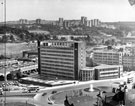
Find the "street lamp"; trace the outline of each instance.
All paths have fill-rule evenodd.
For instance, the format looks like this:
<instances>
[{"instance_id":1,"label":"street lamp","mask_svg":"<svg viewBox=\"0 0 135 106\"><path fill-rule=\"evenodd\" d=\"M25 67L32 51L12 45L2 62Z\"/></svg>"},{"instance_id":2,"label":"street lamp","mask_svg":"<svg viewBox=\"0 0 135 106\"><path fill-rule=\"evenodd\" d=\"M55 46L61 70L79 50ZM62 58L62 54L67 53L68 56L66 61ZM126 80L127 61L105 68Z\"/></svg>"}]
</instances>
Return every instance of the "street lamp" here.
<instances>
[{"instance_id":1,"label":"street lamp","mask_svg":"<svg viewBox=\"0 0 135 106\"><path fill-rule=\"evenodd\" d=\"M4 51L5 61L4 74L5 87L3 88L5 88L4 97L4 106L6 106L6 85L7 81L6 72L6 43L5 41L4 47ZM5 28L4 32L5 30L4 35L6 38L6 0L2 0L4 1L1 3L4 7L3 13L4 11L3 16L4 14L4 24L3 24Z\"/></svg>"}]
</instances>

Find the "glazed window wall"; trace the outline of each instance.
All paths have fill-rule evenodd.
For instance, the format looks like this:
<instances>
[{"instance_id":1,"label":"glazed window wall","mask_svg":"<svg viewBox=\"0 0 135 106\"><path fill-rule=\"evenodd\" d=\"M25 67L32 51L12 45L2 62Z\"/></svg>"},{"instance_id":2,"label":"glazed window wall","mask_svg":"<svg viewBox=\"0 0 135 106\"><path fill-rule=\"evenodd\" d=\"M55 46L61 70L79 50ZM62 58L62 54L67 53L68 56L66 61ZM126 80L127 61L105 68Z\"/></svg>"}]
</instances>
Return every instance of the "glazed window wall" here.
<instances>
[{"instance_id":1,"label":"glazed window wall","mask_svg":"<svg viewBox=\"0 0 135 106\"><path fill-rule=\"evenodd\" d=\"M74 60L74 58L72 57L67 57L63 56L65 57L59 56L52 55L54 56L46 55L42 55L42 58L53 58L57 59L55 58L60 59L69 59Z\"/></svg>"},{"instance_id":2,"label":"glazed window wall","mask_svg":"<svg viewBox=\"0 0 135 106\"><path fill-rule=\"evenodd\" d=\"M65 71L63 70L67 71L65 70L69 71L74 69L75 68L68 67L58 66L60 67L54 66L43 65L42 67L44 68L55 69L59 69Z\"/></svg>"},{"instance_id":3,"label":"glazed window wall","mask_svg":"<svg viewBox=\"0 0 135 106\"><path fill-rule=\"evenodd\" d=\"M57 56L70 57L74 57L74 55L72 54L65 54L53 53L41 53L41 57L45 55L52 56Z\"/></svg>"},{"instance_id":4,"label":"glazed window wall","mask_svg":"<svg viewBox=\"0 0 135 106\"><path fill-rule=\"evenodd\" d=\"M84 81L93 80L93 71L82 71L82 80Z\"/></svg>"},{"instance_id":5,"label":"glazed window wall","mask_svg":"<svg viewBox=\"0 0 135 106\"><path fill-rule=\"evenodd\" d=\"M73 79L74 75L72 73L68 73L60 72L53 71L47 70L49 71L46 70L42 72L43 74L47 76L52 75L56 77L57 76L72 77Z\"/></svg>"},{"instance_id":6,"label":"glazed window wall","mask_svg":"<svg viewBox=\"0 0 135 106\"><path fill-rule=\"evenodd\" d=\"M72 72L63 71L59 70L56 71L55 69L51 70L46 68L47 69L43 69L45 70L41 72L44 73L52 73L56 75L59 74L60 74L64 75L62 74L66 75L66 74L70 76L71 74L71 76L74 75Z\"/></svg>"},{"instance_id":7,"label":"glazed window wall","mask_svg":"<svg viewBox=\"0 0 135 106\"><path fill-rule=\"evenodd\" d=\"M59 67L51 67L43 65L44 66L40 67L45 69L46 68L52 70L50 69L55 69L55 71L61 70L62 71L66 71L73 72L73 69L71 68Z\"/></svg>"},{"instance_id":8,"label":"glazed window wall","mask_svg":"<svg viewBox=\"0 0 135 106\"><path fill-rule=\"evenodd\" d=\"M74 65L72 64L63 64L51 63L53 62L49 63L44 61L45 62L41 62L41 65L44 66L45 65L49 66L53 67L51 66L59 67L63 67L74 68Z\"/></svg>"},{"instance_id":9,"label":"glazed window wall","mask_svg":"<svg viewBox=\"0 0 135 106\"><path fill-rule=\"evenodd\" d=\"M104 76L100 77L100 80L104 79L108 79L112 78L115 79L113 78L118 78L118 75L113 75L115 76Z\"/></svg>"},{"instance_id":10,"label":"glazed window wall","mask_svg":"<svg viewBox=\"0 0 135 106\"><path fill-rule=\"evenodd\" d=\"M69 51L73 51L74 50L73 46L72 48L66 47L42 47L41 45L41 50L49 50L47 51L55 50L59 50L63 51L61 50L66 51L64 50Z\"/></svg>"},{"instance_id":11,"label":"glazed window wall","mask_svg":"<svg viewBox=\"0 0 135 106\"><path fill-rule=\"evenodd\" d=\"M67 61L55 60L51 59L53 60L47 59L43 59L42 58L41 63L45 61L46 62L51 63L64 64L74 64L74 61Z\"/></svg>"},{"instance_id":12,"label":"glazed window wall","mask_svg":"<svg viewBox=\"0 0 135 106\"><path fill-rule=\"evenodd\" d=\"M44 56L44 58L49 59L59 60L64 61L62 60L70 61L74 61L73 57L72 59L70 58L57 57L54 57Z\"/></svg>"},{"instance_id":13,"label":"glazed window wall","mask_svg":"<svg viewBox=\"0 0 135 106\"><path fill-rule=\"evenodd\" d=\"M103 73L109 73L114 72L118 72L118 70L111 70L107 71L100 71L101 75Z\"/></svg>"}]
</instances>

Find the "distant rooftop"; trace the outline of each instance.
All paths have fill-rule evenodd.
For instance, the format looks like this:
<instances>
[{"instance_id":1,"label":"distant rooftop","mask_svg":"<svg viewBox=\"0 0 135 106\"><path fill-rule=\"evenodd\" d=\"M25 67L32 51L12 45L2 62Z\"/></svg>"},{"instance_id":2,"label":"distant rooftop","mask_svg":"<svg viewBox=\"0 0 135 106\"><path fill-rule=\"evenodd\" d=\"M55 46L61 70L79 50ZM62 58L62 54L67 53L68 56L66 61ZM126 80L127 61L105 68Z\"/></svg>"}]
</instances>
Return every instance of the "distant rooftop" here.
<instances>
[{"instance_id":1,"label":"distant rooftop","mask_svg":"<svg viewBox=\"0 0 135 106\"><path fill-rule=\"evenodd\" d=\"M115 49L101 49L99 50L94 50L94 52L105 53L117 53L119 51Z\"/></svg>"},{"instance_id":2,"label":"distant rooftop","mask_svg":"<svg viewBox=\"0 0 135 106\"><path fill-rule=\"evenodd\" d=\"M84 41L71 41L73 40L69 41L59 40L45 40L47 41L42 41L42 43L47 43L48 42L49 43L58 42L62 42L65 43L63 42L67 43L65 42L70 43L82 43Z\"/></svg>"},{"instance_id":3,"label":"distant rooftop","mask_svg":"<svg viewBox=\"0 0 135 106\"><path fill-rule=\"evenodd\" d=\"M110 65L102 64L100 65L95 67L96 69L109 68L118 67L123 65Z\"/></svg>"},{"instance_id":4,"label":"distant rooftop","mask_svg":"<svg viewBox=\"0 0 135 106\"><path fill-rule=\"evenodd\" d=\"M48 31L40 30L29 30L29 34L30 33L42 34L40 33L44 34L49 34L49 32Z\"/></svg>"}]
</instances>

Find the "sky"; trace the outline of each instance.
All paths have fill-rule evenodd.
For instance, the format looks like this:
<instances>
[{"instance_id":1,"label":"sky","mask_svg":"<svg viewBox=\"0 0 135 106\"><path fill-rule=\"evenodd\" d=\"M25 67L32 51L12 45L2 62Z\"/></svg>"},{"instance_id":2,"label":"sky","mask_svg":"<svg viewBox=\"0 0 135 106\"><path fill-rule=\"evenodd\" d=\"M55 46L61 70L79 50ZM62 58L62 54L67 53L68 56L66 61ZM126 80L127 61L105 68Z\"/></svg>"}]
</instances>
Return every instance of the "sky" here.
<instances>
[{"instance_id":1,"label":"sky","mask_svg":"<svg viewBox=\"0 0 135 106\"><path fill-rule=\"evenodd\" d=\"M103 22L125 21L135 21L135 6L131 6L128 1L129 0L6 0L6 20L8 21L12 21L22 19L34 20L38 18L48 20L58 20L59 17L63 17L65 20L68 19L80 19L82 15L83 16L86 16L88 20L94 19L98 19L102 21ZM3 4L0 4L0 21L3 21L4 19L4 6ZM5 0L0 0L1 3Z\"/></svg>"}]
</instances>

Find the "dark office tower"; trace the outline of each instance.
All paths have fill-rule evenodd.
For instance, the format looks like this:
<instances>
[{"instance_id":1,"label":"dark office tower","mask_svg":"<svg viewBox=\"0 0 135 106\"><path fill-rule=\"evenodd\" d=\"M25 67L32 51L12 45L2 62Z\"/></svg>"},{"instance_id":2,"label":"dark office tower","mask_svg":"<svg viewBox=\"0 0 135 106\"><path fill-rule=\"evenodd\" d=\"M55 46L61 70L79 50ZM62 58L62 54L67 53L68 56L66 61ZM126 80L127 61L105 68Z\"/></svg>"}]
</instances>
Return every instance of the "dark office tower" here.
<instances>
[{"instance_id":1,"label":"dark office tower","mask_svg":"<svg viewBox=\"0 0 135 106\"><path fill-rule=\"evenodd\" d=\"M66 21L65 19L63 26L66 28L69 28L70 26L70 21Z\"/></svg>"},{"instance_id":2,"label":"dark office tower","mask_svg":"<svg viewBox=\"0 0 135 106\"><path fill-rule=\"evenodd\" d=\"M91 25L92 27L96 25L94 25L94 20L91 20Z\"/></svg>"},{"instance_id":3,"label":"dark office tower","mask_svg":"<svg viewBox=\"0 0 135 106\"><path fill-rule=\"evenodd\" d=\"M86 65L86 59L85 44L84 42L66 41L44 41L40 46L40 53L39 51L40 57L40 61L41 75L45 77L45 78L62 79L78 80L79 79L80 69L85 67Z\"/></svg>"},{"instance_id":4,"label":"dark office tower","mask_svg":"<svg viewBox=\"0 0 135 106\"><path fill-rule=\"evenodd\" d=\"M37 43L38 47L37 45L38 53L38 74L41 74L41 60L39 59L41 59L40 55L41 57L40 52L40 42L41 41L37 40Z\"/></svg>"},{"instance_id":5,"label":"dark office tower","mask_svg":"<svg viewBox=\"0 0 135 106\"><path fill-rule=\"evenodd\" d=\"M83 25L87 25L87 17L82 16L81 19L81 24Z\"/></svg>"},{"instance_id":6,"label":"dark office tower","mask_svg":"<svg viewBox=\"0 0 135 106\"><path fill-rule=\"evenodd\" d=\"M94 19L94 26L98 26L99 24L99 19Z\"/></svg>"},{"instance_id":7,"label":"dark office tower","mask_svg":"<svg viewBox=\"0 0 135 106\"><path fill-rule=\"evenodd\" d=\"M28 24L28 20L26 19L20 19L19 22L19 24Z\"/></svg>"},{"instance_id":8,"label":"dark office tower","mask_svg":"<svg viewBox=\"0 0 135 106\"><path fill-rule=\"evenodd\" d=\"M36 19L36 24L41 24L41 19Z\"/></svg>"},{"instance_id":9,"label":"dark office tower","mask_svg":"<svg viewBox=\"0 0 135 106\"><path fill-rule=\"evenodd\" d=\"M64 19L63 18L59 18L59 26L62 27L63 25Z\"/></svg>"}]
</instances>

